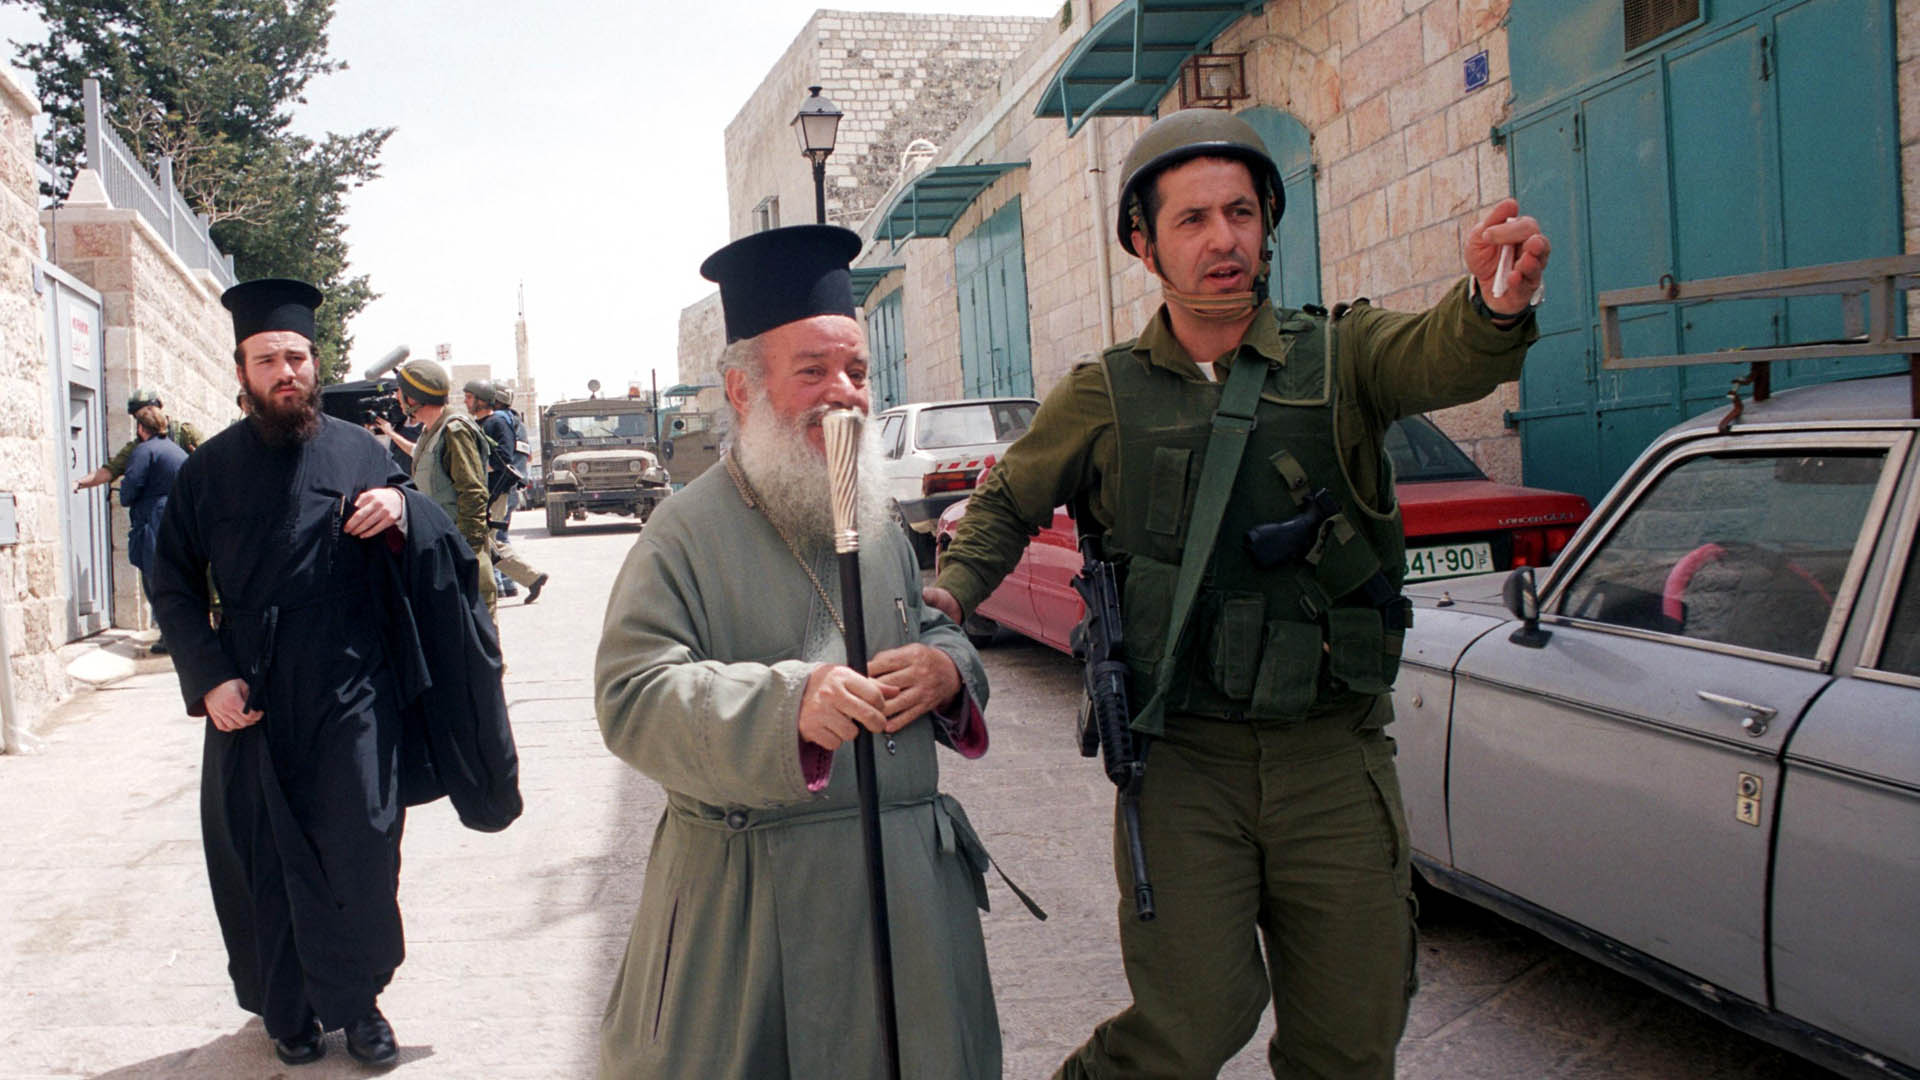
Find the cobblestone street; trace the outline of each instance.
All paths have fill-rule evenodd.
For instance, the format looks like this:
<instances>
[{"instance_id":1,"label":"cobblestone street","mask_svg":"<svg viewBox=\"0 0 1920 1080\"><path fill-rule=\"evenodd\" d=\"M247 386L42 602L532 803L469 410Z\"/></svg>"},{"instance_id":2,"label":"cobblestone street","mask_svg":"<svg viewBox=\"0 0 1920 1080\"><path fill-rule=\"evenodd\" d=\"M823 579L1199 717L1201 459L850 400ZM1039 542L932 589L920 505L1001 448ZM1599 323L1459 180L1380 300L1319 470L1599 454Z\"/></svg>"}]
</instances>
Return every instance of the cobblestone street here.
<instances>
[{"instance_id":1,"label":"cobblestone street","mask_svg":"<svg viewBox=\"0 0 1920 1080\"><path fill-rule=\"evenodd\" d=\"M607 518L554 540L522 513L515 544L554 578L536 606L505 600L500 610L527 814L498 836L462 830L444 801L416 809L408 821L402 891L410 954L381 1002L402 1043L401 1077L578 1077L591 1075L596 1027L637 900L662 793L605 752L591 714L590 667L607 586L635 533ZM185 718L170 668L142 658L138 674L76 697L50 721L37 753L0 760L0 1078L360 1076L336 1032L324 1062L294 1071L278 1065L258 1021L234 1006L201 858L196 804L202 721ZM986 651L994 688L991 754L976 764L943 755L947 788L963 801L1000 864L1052 914L1039 924L995 881L986 926L1010 1078L1043 1078L1098 1020L1124 1005L1108 848L1109 790L1099 771L1076 755L1069 736L1077 676L1065 656L1008 640ZM1811 1068L1469 906L1430 903L1422 930L1422 984L1399 1060L1407 1078L1520 1077L1783 1080L1810 1076ZM1222 1075L1264 1077L1264 1032Z\"/></svg>"}]
</instances>

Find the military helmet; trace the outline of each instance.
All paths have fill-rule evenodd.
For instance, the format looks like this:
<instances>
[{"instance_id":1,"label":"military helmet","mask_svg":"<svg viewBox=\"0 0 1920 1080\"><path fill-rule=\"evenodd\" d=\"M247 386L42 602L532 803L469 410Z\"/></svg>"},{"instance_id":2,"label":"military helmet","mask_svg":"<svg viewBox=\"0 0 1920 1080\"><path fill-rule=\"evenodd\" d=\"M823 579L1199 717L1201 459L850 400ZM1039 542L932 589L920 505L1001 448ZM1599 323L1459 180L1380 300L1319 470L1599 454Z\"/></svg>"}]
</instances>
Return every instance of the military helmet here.
<instances>
[{"instance_id":1,"label":"military helmet","mask_svg":"<svg viewBox=\"0 0 1920 1080\"><path fill-rule=\"evenodd\" d=\"M141 409L149 405L156 406L162 406L161 399L157 393L143 388L135 388L127 400L126 410L129 415L135 414Z\"/></svg>"},{"instance_id":2,"label":"military helmet","mask_svg":"<svg viewBox=\"0 0 1920 1080\"><path fill-rule=\"evenodd\" d=\"M497 390L490 379L474 379L467 382L463 388L464 392L471 395L481 402L491 407L497 405Z\"/></svg>"},{"instance_id":3,"label":"military helmet","mask_svg":"<svg viewBox=\"0 0 1920 1080\"><path fill-rule=\"evenodd\" d=\"M416 358L399 365L398 372L400 387L406 395L427 404L445 404L449 386L449 377L445 368L436 361L424 358Z\"/></svg>"},{"instance_id":4,"label":"military helmet","mask_svg":"<svg viewBox=\"0 0 1920 1080\"><path fill-rule=\"evenodd\" d=\"M496 408L506 409L513 407L514 397L514 390L508 386L494 386L493 391L493 403Z\"/></svg>"},{"instance_id":5,"label":"military helmet","mask_svg":"<svg viewBox=\"0 0 1920 1080\"><path fill-rule=\"evenodd\" d=\"M1221 110L1196 108L1172 112L1153 123L1135 142L1123 165L1116 229L1123 249L1135 255L1132 238L1136 213L1144 217L1143 191L1161 171L1196 157L1227 157L1243 162L1252 173L1257 190L1261 188L1269 215L1264 225L1270 230L1284 212L1284 195L1280 173L1257 132L1244 119Z\"/></svg>"}]
</instances>

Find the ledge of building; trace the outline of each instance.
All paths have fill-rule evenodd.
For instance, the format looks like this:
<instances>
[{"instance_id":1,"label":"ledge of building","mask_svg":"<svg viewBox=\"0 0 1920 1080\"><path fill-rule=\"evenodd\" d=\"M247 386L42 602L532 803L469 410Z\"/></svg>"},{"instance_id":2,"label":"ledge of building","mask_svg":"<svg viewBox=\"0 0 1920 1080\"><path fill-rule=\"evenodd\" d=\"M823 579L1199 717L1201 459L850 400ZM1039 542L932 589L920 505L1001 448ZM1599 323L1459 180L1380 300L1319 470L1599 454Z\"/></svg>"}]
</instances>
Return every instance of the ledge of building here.
<instances>
[{"instance_id":1,"label":"ledge of building","mask_svg":"<svg viewBox=\"0 0 1920 1080\"><path fill-rule=\"evenodd\" d=\"M210 302L218 300L224 289L211 271L189 267L156 228L135 209L93 204L69 205L42 211L41 220L51 229L56 223L72 225L132 223L134 231L148 243L183 281L202 298Z\"/></svg>"},{"instance_id":2,"label":"ledge of building","mask_svg":"<svg viewBox=\"0 0 1920 1080\"><path fill-rule=\"evenodd\" d=\"M41 110L40 104L34 96L21 87L8 71L0 68L0 94L7 98L27 116L37 115Z\"/></svg>"}]
</instances>

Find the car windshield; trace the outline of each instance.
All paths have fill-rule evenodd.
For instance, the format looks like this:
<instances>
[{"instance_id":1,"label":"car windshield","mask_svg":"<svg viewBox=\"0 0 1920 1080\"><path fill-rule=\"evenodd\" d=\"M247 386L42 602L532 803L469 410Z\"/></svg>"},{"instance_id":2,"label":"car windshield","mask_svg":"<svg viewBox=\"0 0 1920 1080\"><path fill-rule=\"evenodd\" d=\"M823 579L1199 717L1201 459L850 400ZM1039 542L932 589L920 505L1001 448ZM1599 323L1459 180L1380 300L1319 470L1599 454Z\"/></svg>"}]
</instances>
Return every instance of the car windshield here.
<instances>
[{"instance_id":1,"label":"car windshield","mask_svg":"<svg viewBox=\"0 0 1920 1080\"><path fill-rule=\"evenodd\" d=\"M1011 441L1026 433L1037 405L1030 401L1008 401L959 404L926 409L920 415L915 436L916 446L921 449L936 449Z\"/></svg>"},{"instance_id":2,"label":"car windshield","mask_svg":"<svg viewBox=\"0 0 1920 1080\"><path fill-rule=\"evenodd\" d=\"M634 438L652 437L653 429L650 414L638 412L608 414L563 416L554 418L554 434L557 439Z\"/></svg>"},{"instance_id":3,"label":"car windshield","mask_svg":"<svg viewBox=\"0 0 1920 1080\"><path fill-rule=\"evenodd\" d=\"M1424 416L1402 418L1387 430L1385 445L1398 482L1486 479L1484 474L1463 451Z\"/></svg>"}]
</instances>

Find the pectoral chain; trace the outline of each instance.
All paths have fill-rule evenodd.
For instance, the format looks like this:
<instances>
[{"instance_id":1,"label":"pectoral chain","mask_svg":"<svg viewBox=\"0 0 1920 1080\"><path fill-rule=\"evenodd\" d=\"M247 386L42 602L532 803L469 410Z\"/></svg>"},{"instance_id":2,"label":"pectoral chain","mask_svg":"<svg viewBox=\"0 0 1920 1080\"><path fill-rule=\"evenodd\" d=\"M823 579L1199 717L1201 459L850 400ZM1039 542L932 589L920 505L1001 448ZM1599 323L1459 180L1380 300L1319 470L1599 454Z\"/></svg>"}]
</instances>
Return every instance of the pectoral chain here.
<instances>
[{"instance_id":1,"label":"pectoral chain","mask_svg":"<svg viewBox=\"0 0 1920 1080\"><path fill-rule=\"evenodd\" d=\"M773 528L801 568L824 605L832 621L844 640L846 635L846 625L830 595L788 531L765 510L737 462L731 450L721 456L728 474L745 503L760 513ZM885 734L883 738L889 755L896 753L897 746L892 734Z\"/></svg>"}]
</instances>

